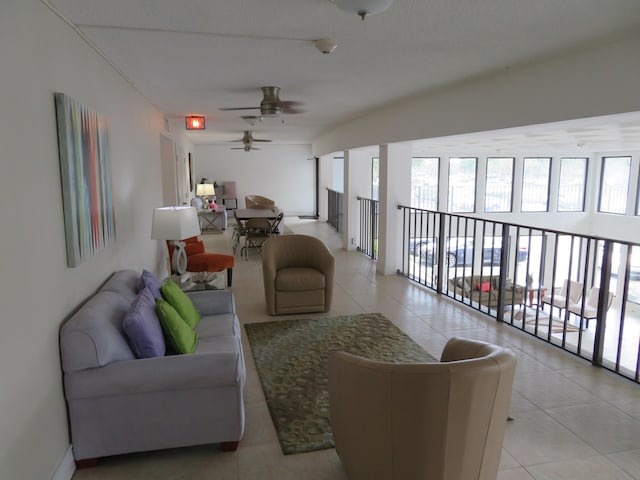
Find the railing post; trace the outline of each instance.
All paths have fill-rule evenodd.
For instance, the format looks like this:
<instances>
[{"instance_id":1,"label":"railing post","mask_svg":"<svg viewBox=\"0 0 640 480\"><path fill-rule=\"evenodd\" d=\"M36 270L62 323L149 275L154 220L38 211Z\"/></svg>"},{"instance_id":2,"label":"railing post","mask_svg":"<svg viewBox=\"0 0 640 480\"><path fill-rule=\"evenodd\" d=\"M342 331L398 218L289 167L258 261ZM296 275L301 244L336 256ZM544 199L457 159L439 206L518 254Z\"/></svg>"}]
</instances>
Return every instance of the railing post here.
<instances>
[{"instance_id":1,"label":"railing post","mask_svg":"<svg viewBox=\"0 0 640 480\"><path fill-rule=\"evenodd\" d=\"M506 278L508 274L508 264L509 252L511 245L509 245L509 228L508 224L502 224L502 233L500 263L500 270L498 292L498 297L496 319L501 322L503 321L504 313L504 301L506 286ZM515 263L517 263L517 258L518 254L516 245L515 255L516 259ZM493 257L493 251L492 253L492 259Z\"/></svg>"},{"instance_id":2,"label":"railing post","mask_svg":"<svg viewBox=\"0 0 640 480\"><path fill-rule=\"evenodd\" d=\"M592 363L595 365L601 365L603 360L604 346L606 327L606 319L608 304L609 284L610 282L613 247L611 240L605 240L603 247L603 253L600 277L600 286L597 313L597 318L594 345L594 349Z\"/></svg>"},{"instance_id":3,"label":"railing post","mask_svg":"<svg viewBox=\"0 0 640 480\"><path fill-rule=\"evenodd\" d=\"M439 294L443 292L443 286L445 270L446 255L447 247L446 249L445 230L445 226L442 220L442 214L436 213L438 217L438 223L439 229L437 247L437 253L438 263L436 283L436 290Z\"/></svg>"}]
</instances>

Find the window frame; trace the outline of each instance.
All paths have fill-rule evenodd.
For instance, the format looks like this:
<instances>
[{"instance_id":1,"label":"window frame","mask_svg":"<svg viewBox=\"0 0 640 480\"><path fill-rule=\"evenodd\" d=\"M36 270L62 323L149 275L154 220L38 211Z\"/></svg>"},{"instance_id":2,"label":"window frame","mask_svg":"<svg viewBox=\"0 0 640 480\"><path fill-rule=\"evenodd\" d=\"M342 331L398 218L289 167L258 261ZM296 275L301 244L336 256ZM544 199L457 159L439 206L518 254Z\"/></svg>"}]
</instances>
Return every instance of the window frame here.
<instances>
[{"instance_id":1,"label":"window frame","mask_svg":"<svg viewBox=\"0 0 640 480\"><path fill-rule=\"evenodd\" d=\"M580 159L584 160L585 169L584 170L584 176L582 184L583 189L582 192L582 196L581 209L577 210L560 210L559 205L559 201L557 203L556 210L557 212L568 213L585 212L586 206L586 195L588 175L590 163L589 157L577 157L574 156L570 157L560 157L560 163L557 193L558 191L558 200L559 200L560 190L562 186L562 171L563 161L571 159L571 160Z\"/></svg>"},{"instance_id":2,"label":"window frame","mask_svg":"<svg viewBox=\"0 0 640 480\"><path fill-rule=\"evenodd\" d=\"M478 157L466 156L468 157L449 157L448 161L447 190L447 213L476 213L477 209L477 200L476 198L477 194L478 172ZM473 192L473 203L472 210L468 211L453 211L451 208L451 176L452 160L466 160L469 159L473 159L475 163L474 173Z\"/></svg>"},{"instance_id":3,"label":"window frame","mask_svg":"<svg viewBox=\"0 0 640 480\"><path fill-rule=\"evenodd\" d=\"M551 173L552 157L538 156L531 156L529 157L523 157L523 161L521 189L520 212L525 213L540 213L549 212L550 202L551 178ZM525 182L526 164L527 160L539 160L541 159L546 159L548 167L547 178L546 206L544 210L525 210L524 207L525 195L524 197L525 186L524 188Z\"/></svg>"},{"instance_id":4,"label":"window frame","mask_svg":"<svg viewBox=\"0 0 640 480\"><path fill-rule=\"evenodd\" d=\"M486 157L485 182L484 203L483 208L484 213L512 213L513 211L514 190L515 176L515 157L507 156L503 157ZM511 160L511 181L510 185L509 206L507 210L496 210L488 211L486 203L487 199L488 181L489 167L489 163L491 159L498 160Z\"/></svg>"},{"instance_id":5,"label":"window frame","mask_svg":"<svg viewBox=\"0 0 640 480\"><path fill-rule=\"evenodd\" d=\"M633 160L631 155L614 155L610 156L601 156L601 163L598 198L598 202L596 212L600 213L616 215L626 215L629 205L629 195L631 186L630 177ZM627 177L627 182L625 202L624 211L622 212L603 211L602 209L603 181L604 183L606 161L609 159L622 159L620 158L629 159L629 169Z\"/></svg>"}]
</instances>

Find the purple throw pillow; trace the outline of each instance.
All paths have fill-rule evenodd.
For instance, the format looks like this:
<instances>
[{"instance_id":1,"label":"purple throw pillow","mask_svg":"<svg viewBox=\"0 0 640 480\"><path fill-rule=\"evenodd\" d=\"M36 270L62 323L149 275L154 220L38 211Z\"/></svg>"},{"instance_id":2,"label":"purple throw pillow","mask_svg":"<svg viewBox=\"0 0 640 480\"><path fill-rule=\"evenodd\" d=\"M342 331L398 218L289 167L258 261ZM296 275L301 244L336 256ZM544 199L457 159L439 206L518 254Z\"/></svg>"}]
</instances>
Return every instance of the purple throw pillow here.
<instances>
[{"instance_id":1,"label":"purple throw pillow","mask_svg":"<svg viewBox=\"0 0 640 480\"><path fill-rule=\"evenodd\" d=\"M166 349L163 333L155 309L155 300L152 294L148 288L143 288L139 293L130 306L123 320L123 328L128 339L132 350L137 358L148 358L164 356Z\"/></svg>"},{"instance_id":2,"label":"purple throw pillow","mask_svg":"<svg viewBox=\"0 0 640 480\"><path fill-rule=\"evenodd\" d=\"M162 283L154 274L146 270L143 270L142 274L138 280L137 285L138 293L145 288L145 287L149 289L154 299L162 298L160 290Z\"/></svg>"}]
</instances>

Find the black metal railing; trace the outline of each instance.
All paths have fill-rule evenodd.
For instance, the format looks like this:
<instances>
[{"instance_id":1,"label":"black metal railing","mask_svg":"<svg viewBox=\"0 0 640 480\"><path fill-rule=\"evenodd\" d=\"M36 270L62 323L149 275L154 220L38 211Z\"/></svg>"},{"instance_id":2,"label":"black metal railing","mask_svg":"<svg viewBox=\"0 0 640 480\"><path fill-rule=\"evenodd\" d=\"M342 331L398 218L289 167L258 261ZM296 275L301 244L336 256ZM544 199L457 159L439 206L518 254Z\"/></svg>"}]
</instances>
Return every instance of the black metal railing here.
<instances>
[{"instance_id":1,"label":"black metal railing","mask_svg":"<svg viewBox=\"0 0 640 480\"><path fill-rule=\"evenodd\" d=\"M603 238L500 222L403 206L399 206L403 216L403 261L400 273L424 286L577 355L640 383L640 311L636 304L640 297L640 245Z\"/></svg>"},{"instance_id":2,"label":"black metal railing","mask_svg":"<svg viewBox=\"0 0 640 480\"><path fill-rule=\"evenodd\" d=\"M343 193L331 189L327 189L328 193L328 217L327 222L339 233L343 233Z\"/></svg>"},{"instance_id":3,"label":"black metal railing","mask_svg":"<svg viewBox=\"0 0 640 480\"><path fill-rule=\"evenodd\" d=\"M379 207L379 201L367 198L357 197L359 203L360 222L359 242L358 249L376 261L378 258L378 229Z\"/></svg>"}]
</instances>

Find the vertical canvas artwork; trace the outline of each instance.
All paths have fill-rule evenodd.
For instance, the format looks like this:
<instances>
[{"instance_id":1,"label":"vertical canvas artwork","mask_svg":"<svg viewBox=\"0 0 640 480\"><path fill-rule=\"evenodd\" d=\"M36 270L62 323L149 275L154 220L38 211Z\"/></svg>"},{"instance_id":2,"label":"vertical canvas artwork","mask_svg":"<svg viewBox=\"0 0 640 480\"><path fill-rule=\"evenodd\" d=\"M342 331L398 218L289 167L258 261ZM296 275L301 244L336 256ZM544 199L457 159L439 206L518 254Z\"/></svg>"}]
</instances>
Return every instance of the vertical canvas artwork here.
<instances>
[{"instance_id":1,"label":"vertical canvas artwork","mask_svg":"<svg viewBox=\"0 0 640 480\"><path fill-rule=\"evenodd\" d=\"M85 259L96 254L115 240L115 220L113 206L110 167L110 144L109 137L110 127L108 119L64 94L55 92L55 101L57 121L60 165L67 255L67 263L69 267L75 267Z\"/></svg>"}]
</instances>

